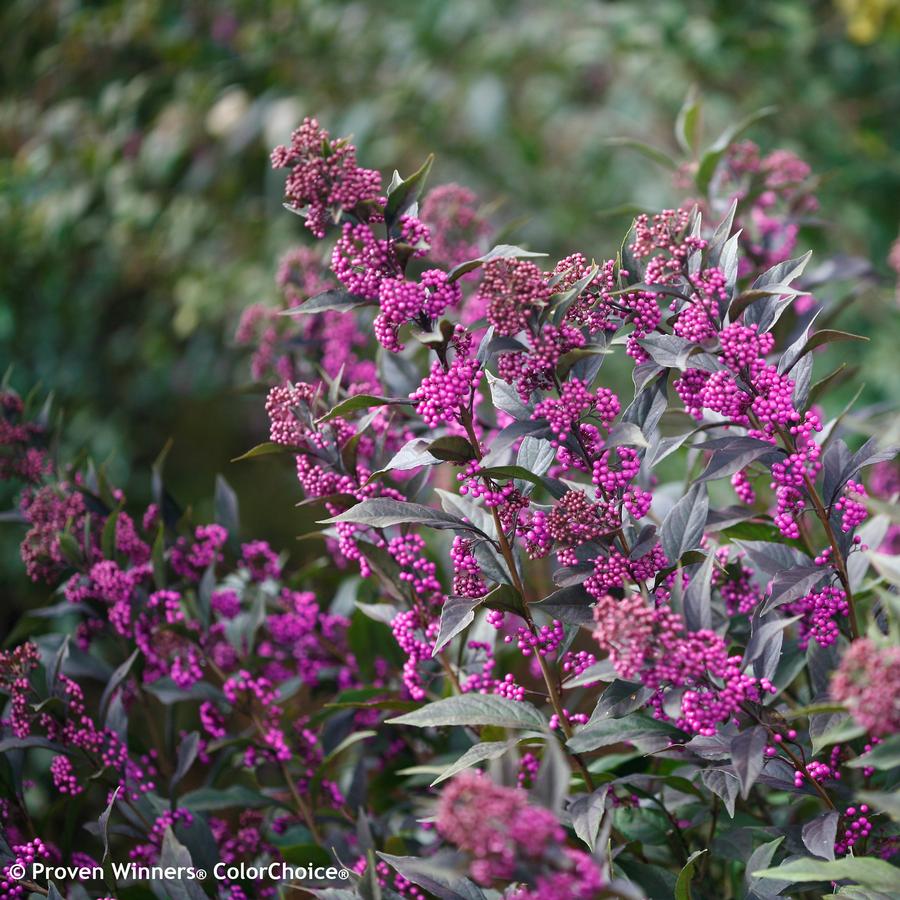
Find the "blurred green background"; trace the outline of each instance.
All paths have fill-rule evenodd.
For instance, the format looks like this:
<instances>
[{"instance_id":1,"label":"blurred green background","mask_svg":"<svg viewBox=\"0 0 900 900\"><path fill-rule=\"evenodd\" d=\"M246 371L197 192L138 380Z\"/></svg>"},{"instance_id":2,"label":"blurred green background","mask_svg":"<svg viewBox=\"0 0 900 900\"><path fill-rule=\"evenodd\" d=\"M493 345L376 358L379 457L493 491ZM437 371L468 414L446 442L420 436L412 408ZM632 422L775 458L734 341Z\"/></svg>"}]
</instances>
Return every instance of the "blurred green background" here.
<instances>
[{"instance_id":1,"label":"blurred green background","mask_svg":"<svg viewBox=\"0 0 900 900\"><path fill-rule=\"evenodd\" d=\"M246 361L230 341L240 310L252 301L275 301L273 274L280 253L307 237L300 221L281 210L281 174L269 170L267 155L307 113L337 134L354 133L363 165L411 172L431 149L438 154L432 182L457 180L499 205L498 221L517 222L516 240L560 255L575 248L601 258L617 247L631 214L608 212L629 202L654 208L681 199L668 171L605 140L626 134L674 151L672 123L691 84L702 92L707 138L758 107L776 103L780 111L749 131L765 151L787 146L808 161L819 176L823 226L800 243L872 258L883 279L882 290L866 293L838 327L854 327L875 338L864 350L839 350L864 358L870 403L895 398L897 322L889 248L897 236L900 199L900 14L896 0L760 0L751 4L657 0L546 3L457 0L215 2L8 0L0 6L2 94L0 101L0 362L16 364L13 384L23 390L39 378L66 412L68 447L88 447L140 501L149 465L169 436L175 439L167 470L174 492L185 502L201 502L212 493L213 472L223 471L243 497L246 529L287 546L297 530L285 498L298 494L289 467L227 461L265 436L259 396L240 389L248 380ZM12 561L18 537L6 528L0 589L21 591Z\"/></svg>"}]
</instances>

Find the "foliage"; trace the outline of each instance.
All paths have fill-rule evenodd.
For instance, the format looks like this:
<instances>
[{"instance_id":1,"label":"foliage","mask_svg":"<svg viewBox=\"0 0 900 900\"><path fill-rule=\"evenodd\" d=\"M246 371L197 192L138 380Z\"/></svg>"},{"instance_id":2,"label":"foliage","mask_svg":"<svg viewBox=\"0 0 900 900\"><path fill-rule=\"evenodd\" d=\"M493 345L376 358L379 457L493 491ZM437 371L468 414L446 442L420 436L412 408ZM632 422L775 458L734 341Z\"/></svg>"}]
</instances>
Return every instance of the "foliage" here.
<instances>
[{"instance_id":1,"label":"foliage","mask_svg":"<svg viewBox=\"0 0 900 900\"><path fill-rule=\"evenodd\" d=\"M245 393L240 359L229 346L240 309L248 299L268 299L274 261L296 242L297 222L281 214L279 179L265 174L264 155L305 113L318 112L340 133L352 133L370 166L413 171L433 148L443 176L477 189L505 241L564 254L574 234L585 247L611 247L628 225L635 203L648 210L683 202L683 187L672 185L672 171L610 141L623 134L679 155L670 126L691 83L704 97L703 127L711 138L754 108L778 104L778 113L755 124L750 135L765 149L788 146L811 164L825 208L841 211L823 229L804 222L803 245L835 246L872 260L876 271L893 280L885 258L897 233L899 112L894 73L899 33L873 4L848 4L877 29L876 38L861 46L846 37L853 12L831 0L766 0L753 4L644 0L621 3L399 0L389 10L368 0L231 0L186 4L163 0L106 0L92 4L9 0L0 9L4 45L0 126L0 370L15 361L16 384L51 387L70 419L63 437L69 456L86 447L140 503L150 500L144 473L170 436L169 479L184 499L208 515L211 484L196 475L223 470L260 428L257 399ZM864 404L895 400L895 348L900 335L884 298L868 281L853 284L860 296L835 327L872 337L871 347L842 346L847 368L865 363ZM249 530L285 548L297 531L268 510L291 486L290 472L272 467L231 473ZM13 599L0 613L0 628L11 627L19 610L41 601L17 571L13 547L0 554L0 585ZM291 545L298 565L307 545ZM835 395L836 412L853 394Z\"/></svg>"},{"instance_id":2,"label":"foliage","mask_svg":"<svg viewBox=\"0 0 900 900\"><path fill-rule=\"evenodd\" d=\"M269 441L244 454L249 468L286 454L320 526L303 537L322 548L324 563L293 574L264 541L239 542L237 497L220 479L213 524L198 524L175 501L156 463L153 504L138 515L98 468L53 462L48 418L8 389L4 395L4 476L25 483L19 509L28 529L21 550L31 578L62 586L63 600L39 612L3 660L3 861L81 860L89 831L92 860L126 857L148 864L325 860L353 869L347 882L307 887L314 896L483 898L777 896L813 887L847 896L878 896L896 884L898 739L897 470L882 437L892 426L884 413L824 415L839 375L821 371L822 347L857 336L821 325L831 309L797 244L796 220L815 206L806 166L790 153L763 154L728 135L683 170L702 197L696 204L638 217L616 251L597 262L576 251L559 260L497 240L473 193L453 185L426 190L430 163L388 180L358 164L355 148L308 118L271 160L286 170L285 204L328 249L291 253L281 268L282 308L247 314L244 340L257 343L253 374L268 382ZM265 896L275 885L239 876L204 886L213 896ZM628 393L606 377L615 358L631 372ZM678 128L687 148L698 147L688 102ZM56 825L50 785L66 796L67 828ZM111 884L88 895L143 896L140 886ZM846 257L829 264L853 283L863 275ZM53 890L84 900L64 878Z\"/></svg>"},{"instance_id":3,"label":"foliage","mask_svg":"<svg viewBox=\"0 0 900 900\"><path fill-rule=\"evenodd\" d=\"M24 383L51 383L73 414L68 439L103 457L115 450L120 477L149 464L170 432L197 448L193 414L173 423L170 401L189 397L218 439L183 462L176 446L172 476L187 489L199 452L207 469L220 465L247 436L246 416L235 417L225 392L234 372L221 348L240 304L267 292L271 261L292 243L291 223L279 215L277 180L263 177L263 155L307 112L319 112L343 132L352 132L371 165L413 168L435 147L445 176L469 185L520 227L520 239L562 254L568 234L580 234L588 246L610 245L630 217L602 212L636 202L650 208L681 201L669 184L669 172L606 143L621 133L675 150L668 128L692 82L703 88L706 127L713 133L741 114L791 97L791 106L756 127L762 146L790 145L821 174L827 208L841 209L840 238L883 264L896 233L899 175L890 150L899 143L894 68L898 31L880 26L877 40L860 47L846 40L846 18L831 0L768 0L745 8L722 2L527 5L471 0L395 3L389 18L378 3L319 0L185 4L156 0L78 5L13 0L2 9L4 98L0 111L0 255L0 358L16 361Z\"/></svg>"}]
</instances>

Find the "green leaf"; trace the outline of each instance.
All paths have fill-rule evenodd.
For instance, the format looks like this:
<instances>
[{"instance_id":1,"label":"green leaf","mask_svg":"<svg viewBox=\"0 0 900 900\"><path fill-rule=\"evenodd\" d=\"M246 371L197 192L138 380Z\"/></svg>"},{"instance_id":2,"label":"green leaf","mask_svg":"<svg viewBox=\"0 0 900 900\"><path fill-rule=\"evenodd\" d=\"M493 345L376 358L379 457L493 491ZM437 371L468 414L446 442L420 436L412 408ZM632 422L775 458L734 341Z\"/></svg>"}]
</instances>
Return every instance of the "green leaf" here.
<instances>
[{"instance_id":1,"label":"green leaf","mask_svg":"<svg viewBox=\"0 0 900 900\"><path fill-rule=\"evenodd\" d=\"M215 811L233 808L237 809L260 808L270 806L274 803L272 799L250 788L239 785L234 785L230 787L220 789L214 788L202 788L189 792L178 799L179 806L185 807L195 812L202 812Z\"/></svg>"},{"instance_id":2,"label":"green leaf","mask_svg":"<svg viewBox=\"0 0 900 900\"><path fill-rule=\"evenodd\" d=\"M845 743L866 733L864 728L848 718L836 726L820 734L812 735L812 751L814 756L826 747L838 743Z\"/></svg>"},{"instance_id":3,"label":"green leaf","mask_svg":"<svg viewBox=\"0 0 900 900\"><path fill-rule=\"evenodd\" d=\"M746 863L744 875L744 882L747 889L747 897L756 900L770 894L774 891L778 894L778 885L766 885L767 890L760 890L759 880L751 875L761 867L769 867L778 847L784 842L784 835L773 840L760 845L752 853Z\"/></svg>"},{"instance_id":4,"label":"green leaf","mask_svg":"<svg viewBox=\"0 0 900 900\"><path fill-rule=\"evenodd\" d=\"M889 894L884 892L860 887L856 885L845 885L838 888L837 893L822 895L822 900L897 900L896 892Z\"/></svg>"},{"instance_id":5,"label":"green leaf","mask_svg":"<svg viewBox=\"0 0 900 900\"><path fill-rule=\"evenodd\" d=\"M377 735L377 732L372 730L365 730L353 732L345 738L325 756L320 764L316 778L316 784L320 780L321 776L328 767L345 751L356 744L366 740Z\"/></svg>"},{"instance_id":6,"label":"green leaf","mask_svg":"<svg viewBox=\"0 0 900 900\"><path fill-rule=\"evenodd\" d=\"M693 852L682 869L677 878L675 888L675 900L692 900L691 884L697 859L704 853L708 852L707 848Z\"/></svg>"},{"instance_id":7,"label":"green leaf","mask_svg":"<svg viewBox=\"0 0 900 900\"><path fill-rule=\"evenodd\" d=\"M49 664L46 668L45 679L47 693L51 697L58 697L63 693L58 681L60 675L64 673L65 666L70 656L71 634L66 634L61 640Z\"/></svg>"},{"instance_id":8,"label":"green leaf","mask_svg":"<svg viewBox=\"0 0 900 900\"><path fill-rule=\"evenodd\" d=\"M517 479L526 481L539 486L544 483L542 477L519 465L504 465L500 466L493 466L485 468L479 470L479 474L489 477L495 480L510 480Z\"/></svg>"},{"instance_id":9,"label":"green leaf","mask_svg":"<svg viewBox=\"0 0 900 900\"><path fill-rule=\"evenodd\" d=\"M222 691L206 681L198 681L189 688L183 688L175 684L171 678L167 676L144 686L145 690L157 698L162 704L167 705L190 700L200 700L221 701L224 697Z\"/></svg>"},{"instance_id":10,"label":"green leaf","mask_svg":"<svg viewBox=\"0 0 900 900\"><path fill-rule=\"evenodd\" d=\"M819 347L829 343L842 342L870 342L869 338L864 336L842 331L829 329L823 329L812 334L807 341L804 348L803 353L807 353Z\"/></svg>"},{"instance_id":11,"label":"green leaf","mask_svg":"<svg viewBox=\"0 0 900 900\"><path fill-rule=\"evenodd\" d=\"M850 366L846 363L842 363L836 369L812 385L808 399L808 404L815 404L827 391L843 383L856 375L859 370L859 366Z\"/></svg>"},{"instance_id":12,"label":"green leaf","mask_svg":"<svg viewBox=\"0 0 900 900\"><path fill-rule=\"evenodd\" d=\"M613 817L614 827L619 830L628 841L635 841L654 846L665 846L667 839L667 835L670 827L666 817L658 808L646 807L618 807L613 810Z\"/></svg>"},{"instance_id":13,"label":"green leaf","mask_svg":"<svg viewBox=\"0 0 900 900\"><path fill-rule=\"evenodd\" d=\"M791 720L802 717L824 713L842 713L846 712L846 708L842 704L836 703L818 703L810 705L784 710L783 714L786 719Z\"/></svg>"},{"instance_id":14,"label":"green leaf","mask_svg":"<svg viewBox=\"0 0 900 900\"><path fill-rule=\"evenodd\" d=\"M272 442L265 442L255 446L243 454L230 460L232 462L237 462L267 455L291 453L290 449L283 445Z\"/></svg>"},{"instance_id":15,"label":"green leaf","mask_svg":"<svg viewBox=\"0 0 900 900\"><path fill-rule=\"evenodd\" d=\"M278 845L278 851L285 862L298 866L308 866L312 864L326 867L334 865L334 860L325 849L315 844L303 844ZM357 895L348 891L349 896L356 900Z\"/></svg>"},{"instance_id":16,"label":"green leaf","mask_svg":"<svg viewBox=\"0 0 900 900\"><path fill-rule=\"evenodd\" d=\"M754 877L785 880L796 883L835 881L846 879L851 880L865 887L880 889L896 890L900 882L900 870L884 860L868 857L849 857L838 860L830 861L813 858L796 859L773 868L766 869L753 873Z\"/></svg>"},{"instance_id":17,"label":"green leaf","mask_svg":"<svg viewBox=\"0 0 900 900\"><path fill-rule=\"evenodd\" d=\"M676 119L675 128L675 135L680 147L685 153L692 154L696 152L699 142L699 133L701 105L696 87L692 86L689 90Z\"/></svg>"},{"instance_id":18,"label":"green leaf","mask_svg":"<svg viewBox=\"0 0 900 900\"><path fill-rule=\"evenodd\" d=\"M891 584L900 588L900 560L898 557L870 550L866 553L873 566L880 575Z\"/></svg>"},{"instance_id":19,"label":"green leaf","mask_svg":"<svg viewBox=\"0 0 900 900\"><path fill-rule=\"evenodd\" d=\"M658 720L639 715L630 715L619 719L600 719L581 728L567 741L567 746L574 752L588 752L604 747L624 742L638 744L649 739L653 743L666 743L667 739L679 736L680 732L673 726Z\"/></svg>"},{"instance_id":20,"label":"green leaf","mask_svg":"<svg viewBox=\"0 0 900 900\"><path fill-rule=\"evenodd\" d=\"M523 728L545 730L547 722L541 712L528 702L521 702L494 695L466 694L435 701L407 714L386 720L390 724L409 725L419 727L435 727L461 725L476 726L491 725L506 728Z\"/></svg>"},{"instance_id":21,"label":"green leaf","mask_svg":"<svg viewBox=\"0 0 900 900\"><path fill-rule=\"evenodd\" d=\"M359 394L346 398L317 420L318 423L325 423L335 418L357 410L390 405L411 405L413 401L406 398L394 398L365 394Z\"/></svg>"},{"instance_id":22,"label":"green leaf","mask_svg":"<svg viewBox=\"0 0 900 900\"><path fill-rule=\"evenodd\" d=\"M372 603L372 604L356 601L355 606L367 617L372 620L389 626L399 611L398 607L390 603Z\"/></svg>"},{"instance_id":23,"label":"green leaf","mask_svg":"<svg viewBox=\"0 0 900 900\"><path fill-rule=\"evenodd\" d=\"M858 794L861 800L871 804L880 811L886 813L895 823L900 823L900 791L887 792L881 791L859 791Z\"/></svg>"},{"instance_id":24,"label":"green leaf","mask_svg":"<svg viewBox=\"0 0 900 900\"><path fill-rule=\"evenodd\" d=\"M890 769L900 765L900 734L896 734L884 739L882 743L875 745L872 750L857 757L848 762L848 766L853 768L870 767L880 770Z\"/></svg>"},{"instance_id":25,"label":"green leaf","mask_svg":"<svg viewBox=\"0 0 900 900\"><path fill-rule=\"evenodd\" d=\"M622 147L634 150L660 165L673 171L677 171L678 165L666 152L637 139L622 136L607 138L601 142L606 145L613 147Z\"/></svg>"},{"instance_id":26,"label":"green leaf","mask_svg":"<svg viewBox=\"0 0 900 900\"><path fill-rule=\"evenodd\" d=\"M153 499L159 509L163 525L169 529L174 528L181 517L182 511L167 489L163 477L165 463L173 445L171 437L165 444L152 465L152 491Z\"/></svg>"},{"instance_id":27,"label":"green leaf","mask_svg":"<svg viewBox=\"0 0 900 900\"><path fill-rule=\"evenodd\" d=\"M60 550L63 556L71 566L78 567L82 564L83 560L81 548L73 535L70 532L66 531L58 535L58 541Z\"/></svg>"},{"instance_id":28,"label":"green leaf","mask_svg":"<svg viewBox=\"0 0 900 900\"><path fill-rule=\"evenodd\" d=\"M752 113L734 125L726 129L706 151L701 157L695 180L697 187L702 193L706 192L718 165L730 144L745 130L761 119L774 113L778 110L774 106L763 108Z\"/></svg>"},{"instance_id":29,"label":"green leaf","mask_svg":"<svg viewBox=\"0 0 900 900\"><path fill-rule=\"evenodd\" d=\"M404 179L395 171L387 192L387 203L384 211L385 223L390 230L397 220L403 215L418 201L423 189L434 160L434 155L430 153L426 160L416 172Z\"/></svg>"},{"instance_id":30,"label":"green leaf","mask_svg":"<svg viewBox=\"0 0 900 900\"><path fill-rule=\"evenodd\" d=\"M450 462L463 463L475 458L475 453L471 444L465 437L451 435L436 439L427 446L426 451L437 459Z\"/></svg>"},{"instance_id":31,"label":"green leaf","mask_svg":"<svg viewBox=\"0 0 900 900\"><path fill-rule=\"evenodd\" d=\"M379 709L402 710L413 710L419 707L415 701L410 701L387 699L389 700L357 701L353 701L329 703L324 704L323 708L336 710L347 709L366 709L370 710Z\"/></svg>"},{"instance_id":32,"label":"green leaf","mask_svg":"<svg viewBox=\"0 0 900 900\"><path fill-rule=\"evenodd\" d=\"M117 523L119 516L120 510L116 509L108 516L104 525L101 537L101 546L102 552L105 558L110 560L114 559L116 544L116 537Z\"/></svg>"},{"instance_id":33,"label":"green leaf","mask_svg":"<svg viewBox=\"0 0 900 900\"><path fill-rule=\"evenodd\" d=\"M432 787L452 777L458 773L474 766L481 762L498 758L517 745L519 738L505 741L487 742L477 743L464 752L457 760L445 769L441 773L431 784Z\"/></svg>"}]
</instances>

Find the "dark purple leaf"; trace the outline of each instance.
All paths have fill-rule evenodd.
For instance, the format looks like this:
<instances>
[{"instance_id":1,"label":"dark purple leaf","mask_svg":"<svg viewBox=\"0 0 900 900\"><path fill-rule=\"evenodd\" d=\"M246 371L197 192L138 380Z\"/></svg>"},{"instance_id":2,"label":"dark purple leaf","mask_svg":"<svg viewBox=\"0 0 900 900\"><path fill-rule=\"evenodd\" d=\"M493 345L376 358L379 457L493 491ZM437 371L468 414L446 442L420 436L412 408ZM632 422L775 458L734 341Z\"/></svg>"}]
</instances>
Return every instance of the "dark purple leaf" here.
<instances>
[{"instance_id":1,"label":"dark purple leaf","mask_svg":"<svg viewBox=\"0 0 900 900\"><path fill-rule=\"evenodd\" d=\"M810 566L811 560L807 555L796 549L787 545L767 541L747 540L739 540L734 543L747 553L755 567L767 575L774 576L783 571L798 566Z\"/></svg>"},{"instance_id":2,"label":"dark purple leaf","mask_svg":"<svg viewBox=\"0 0 900 900\"><path fill-rule=\"evenodd\" d=\"M767 743L767 733L764 727L755 726L738 734L731 740L732 763L740 784L741 796L746 799L752 786L763 769L764 761L763 752Z\"/></svg>"},{"instance_id":3,"label":"dark purple leaf","mask_svg":"<svg viewBox=\"0 0 900 900\"><path fill-rule=\"evenodd\" d=\"M110 701L114 692L121 684L127 676L133 664L140 654L140 649L135 649L126 661L118 666L110 678L102 694L99 707L101 717L104 717Z\"/></svg>"},{"instance_id":4,"label":"dark purple leaf","mask_svg":"<svg viewBox=\"0 0 900 900\"><path fill-rule=\"evenodd\" d=\"M648 441L667 407L666 372L661 376L640 390L632 403L624 413L622 417L623 421L630 422L638 426Z\"/></svg>"},{"instance_id":5,"label":"dark purple leaf","mask_svg":"<svg viewBox=\"0 0 900 900\"><path fill-rule=\"evenodd\" d=\"M417 885L441 900L485 900L485 895L479 887L450 866L442 866L433 858L427 859L411 856L399 856L378 852L378 856L396 870L404 879Z\"/></svg>"},{"instance_id":6,"label":"dark purple leaf","mask_svg":"<svg viewBox=\"0 0 900 900\"><path fill-rule=\"evenodd\" d=\"M640 684L616 679L609 684L603 691L591 715L589 723L603 719L611 718L615 719L624 717L643 707L653 694L652 690Z\"/></svg>"},{"instance_id":7,"label":"dark purple leaf","mask_svg":"<svg viewBox=\"0 0 900 900\"><path fill-rule=\"evenodd\" d=\"M321 521L319 524L331 524L341 522L348 522L378 528L384 528L401 524L426 525L433 528L474 531L485 534L474 526L458 517L417 503L380 498L362 501L348 511Z\"/></svg>"},{"instance_id":8,"label":"dark purple leaf","mask_svg":"<svg viewBox=\"0 0 900 900\"><path fill-rule=\"evenodd\" d=\"M715 560L715 554L710 552L701 566L693 572L690 582L684 595L683 606L685 622L689 630L694 631L712 628L711 587L712 572Z\"/></svg>"},{"instance_id":9,"label":"dark purple leaf","mask_svg":"<svg viewBox=\"0 0 900 900\"><path fill-rule=\"evenodd\" d=\"M660 538L665 554L673 565L681 558L682 554L699 546L705 528L708 509L708 499L705 484L695 484L672 508L664 519L660 531Z\"/></svg>"},{"instance_id":10,"label":"dark purple leaf","mask_svg":"<svg viewBox=\"0 0 900 900\"><path fill-rule=\"evenodd\" d=\"M811 853L815 856L830 860L835 859L835 843L838 823L840 815L837 811L832 810L822 813L814 819L804 824L802 830L803 843Z\"/></svg>"},{"instance_id":11,"label":"dark purple leaf","mask_svg":"<svg viewBox=\"0 0 900 900\"><path fill-rule=\"evenodd\" d=\"M773 579L769 592L760 613L765 614L786 603L790 602L808 594L824 576L822 568L813 566L798 566L778 572Z\"/></svg>"},{"instance_id":12,"label":"dark purple leaf","mask_svg":"<svg viewBox=\"0 0 900 900\"><path fill-rule=\"evenodd\" d=\"M596 843L606 806L606 798L611 785L606 784L589 794L579 795L572 799L568 809L576 835L585 843L593 853Z\"/></svg>"},{"instance_id":13,"label":"dark purple leaf","mask_svg":"<svg viewBox=\"0 0 900 900\"><path fill-rule=\"evenodd\" d=\"M476 608L482 603L484 598L470 599L472 598L450 596L444 603L442 610L438 635L432 652L432 656L436 655L448 643L474 620Z\"/></svg>"},{"instance_id":14,"label":"dark purple leaf","mask_svg":"<svg viewBox=\"0 0 900 900\"><path fill-rule=\"evenodd\" d=\"M580 584L562 588L535 604L532 604L532 608L564 623L577 626L590 626L593 622L592 597Z\"/></svg>"},{"instance_id":15,"label":"dark purple leaf","mask_svg":"<svg viewBox=\"0 0 900 900\"><path fill-rule=\"evenodd\" d=\"M571 775L571 768L558 740L551 736L545 743L540 768L534 782L531 794L540 804L558 816L562 810L568 792Z\"/></svg>"},{"instance_id":16,"label":"dark purple leaf","mask_svg":"<svg viewBox=\"0 0 900 900\"><path fill-rule=\"evenodd\" d=\"M447 698L428 703L409 713L386 720L388 724L408 725L422 728L460 725L475 726L492 725L503 728L526 728L532 730L544 730L547 724L542 712L526 701L516 701L500 696L471 693Z\"/></svg>"},{"instance_id":17,"label":"dark purple leaf","mask_svg":"<svg viewBox=\"0 0 900 900\"><path fill-rule=\"evenodd\" d=\"M708 768L701 771L701 779L706 787L722 799L730 817L734 818L735 804L740 788L740 782L735 772L729 768ZM729 755L725 752L725 756Z\"/></svg>"},{"instance_id":18,"label":"dark purple leaf","mask_svg":"<svg viewBox=\"0 0 900 900\"><path fill-rule=\"evenodd\" d=\"M174 794L174 790L188 772L195 761L199 752L200 736L198 732L194 731L189 734L180 741L178 747L176 766L169 785L170 794Z\"/></svg>"},{"instance_id":19,"label":"dark purple leaf","mask_svg":"<svg viewBox=\"0 0 900 900\"><path fill-rule=\"evenodd\" d=\"M334 311L347 312L362 306L374 304L373 302L340 289L331 289L310 298L302 304L283 311L281 315L292 317L304 315L316 314L326 311Z\"/></svg>"},{"instance_id":20,"label":"dark purple leaf","mask_svg":"<svg viewBox=\"0 0 900 900\"><path fill-rule=\"evenodd\" d=\"M752 623L752 633L744 655L744 665L748 664L762 656L770 642L782 633L784 629L800 617L782 618L776 616L767 617L764 622L759 616L754 616Z\"/></svg>"},{"instance_id":21,"label":"dark purple leaf","mask_svg":"<svg viewBox=\"0 0 900 900\"><path fill-rule=\"evenodd\" d=\"M766 442L750 437L738 436L718 439L696 446L699 451L712 453L708 466L697 480L698 483L733 475L757 460L770 464L781 459L783 455Z\"/></svg>"}]
</instances>

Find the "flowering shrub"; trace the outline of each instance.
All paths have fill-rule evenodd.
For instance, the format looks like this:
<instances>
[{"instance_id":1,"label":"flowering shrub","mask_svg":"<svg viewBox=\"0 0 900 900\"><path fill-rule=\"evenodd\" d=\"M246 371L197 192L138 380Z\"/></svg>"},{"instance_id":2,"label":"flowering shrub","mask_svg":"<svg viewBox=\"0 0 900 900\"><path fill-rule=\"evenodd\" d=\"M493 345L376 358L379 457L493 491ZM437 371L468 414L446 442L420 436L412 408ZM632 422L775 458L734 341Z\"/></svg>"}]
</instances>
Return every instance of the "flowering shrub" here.
<instances>
[{"instance_id":1,"label":"flowering shrub","mask_svg":"<svg viewBox=\"0 0 900 900\"><path fill-rule=\"evenodd\" d=\"M254 344L253 376L268 381L269 439L244 457L289 456L308 506L318 510L326 565L294 573L264 541L240 542L236 497L218 481L215 523L197 524L171 498L156 466L154 505L136 512L97 469L51 463L45 427L11 391L4 395L4 476L22 480L23 557L31 577L61 586L62 599L0 657L0 688L10 698L4 717L4 891L47 890L13 881L14 862L132 859L149 865L328 861L348 867L346 883L303 885L314 896L489 898L689 897L694 888L763 898L831 883L862 897L897 886L897 870L898 628L894 453L873 439L860 443L845 413L829 420L824 401L837 376L813 377L815 350L855 335L816 328L791 214L814 207L802 162L742 146L718 154L707 177L725 193L725 217L709 225L697 205L638 217L616 256L594 262L579 251L552 265L514 245L489 246L490 222L469 191L450 185L422 196L431 161L405 180L359 167L353 146L308 119L271 159L287 173L285 201L317 238L335 237L326 259L308 248L289 254L279 272L281 309L253 307L240 323L239 339ZM233 877L206 886L215 897L274 896L280 880ZM85 833L52 829L53 792L73 804ZM87 896L132 896L137 886L112 882ZM630 368L629 390L617 383L616 357ZM85 888L62 882L51 890L82 898Z\"/></svg>"}]
</instances>

